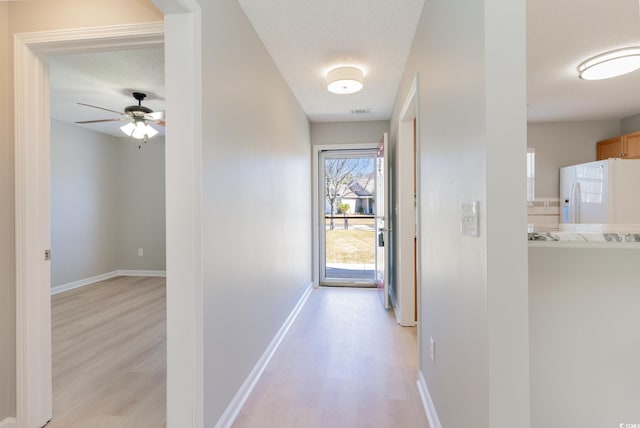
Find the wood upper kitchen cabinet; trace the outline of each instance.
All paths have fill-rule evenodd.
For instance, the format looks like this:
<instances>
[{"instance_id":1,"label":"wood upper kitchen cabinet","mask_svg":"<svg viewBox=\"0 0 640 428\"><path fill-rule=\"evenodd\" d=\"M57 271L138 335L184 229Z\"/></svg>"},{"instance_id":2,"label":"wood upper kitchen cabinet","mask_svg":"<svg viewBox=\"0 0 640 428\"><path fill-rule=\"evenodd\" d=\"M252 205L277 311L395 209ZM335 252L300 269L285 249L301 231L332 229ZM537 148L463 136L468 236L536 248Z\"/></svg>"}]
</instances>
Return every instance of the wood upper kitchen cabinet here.
<instances>
[{"instance_id":1,"label":"wood upper kitchen cabinet","mask_svg":"<svg viewBox=\"0 0 640 428\"><path fill-rule=\"evenodd\" d=\"M620 136L601 141L597 143L597 159L602 160L610 158L640 159L640 131Z\"/></svg>"}]
</instances>

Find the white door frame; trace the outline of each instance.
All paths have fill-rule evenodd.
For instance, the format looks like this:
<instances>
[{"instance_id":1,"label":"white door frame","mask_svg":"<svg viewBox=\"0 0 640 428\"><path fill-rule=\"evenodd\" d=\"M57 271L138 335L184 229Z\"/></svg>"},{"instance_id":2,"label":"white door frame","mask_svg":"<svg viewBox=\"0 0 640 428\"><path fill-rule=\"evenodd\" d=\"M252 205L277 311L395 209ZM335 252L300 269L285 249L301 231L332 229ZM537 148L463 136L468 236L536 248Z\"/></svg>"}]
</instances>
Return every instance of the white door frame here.
<instances>
[{"instance_id":1,"label":"white door frame","mask_svg":"<svg viewBox=\"0 0 640 428\"><path fill-rule=\"evenodd\" d=\"M419 249L418 216L417 211L420 205L418 201L419 190L418 145L418 75L413 80L399 115L398 134L395 162L396 178L394 186L397 194L394 199L397 221L395 226L396 248L395 260L398 262L395 271L396 300L394 304L397 321L402 326L412 326L416 325L414 317L414 306L418 298L419 288L415 294L414 289L414 235L417 239L416 252L416 266L419 270ZM416 194L413 190L413 170L401 167L409 161L413 162L416 176ZM416 119L416 156L413 155L414 127L413 123Z\"/></svg>"},{"instance_id":2,"label":"white door frame","mask_svg":"<svg viewBox=\"0 0 640 428\"><path fill-rule=\"evenodd\" d=\"M52 416L51 365L50 270L42 251L49 248L50 238L49 197L50 123L47 55L149 46L158 46L162 41L165 27L162 23L139 24L16 34L14 40L16 259L16 418L17 428L37 428L47 422ZM197 302L201 301L201 266L200 229L201 184L200 81L200 8L195 0L157 0L156 5L164 12L167 30L165 43L167 116L171 117L166 134L167 279L167 390L167 423L169 427L202 427L202 312Z\"/></svg>"},{"instance_id":3,"label":"white door frame","mask_svg":"<svg viewBox=\"0 0 640 428\"><path fill-rule=\"evenodd\" d=\"M318 272L319 284L323 285L340 286L364 286L375 287L375 269L370 280L343 280L335 279L327 281L324 270L326 270L326 230L323 206L325 206L325 193L324 186L320 186L320 183L324 183L324 172L320 166L326 158L339 157L352 158L371 157L374 161L373 166L375 170L375 163L376 149L354 149L350 147L336 150L325 149L318 152L317 161L317 174L316 181L318 194L316 203L319 210L318 215L318 226L317 230L318 234ZM377 245L376 243L372 240L372 245Z\"/></svg>"},{"instance_id":4,"label":"white door frame","mask_svg":"<svg viewBox=\"0 0 640 428\"><path fill-rule=\"evenodd\" d=\"M319 198L320 193L318 179L319 181L319 164L320 154L322 151L337 150L355 150L370 149L375 150L378 143L355 143L353 144L340 144L318 145L313 146L312 151L312 209L313 214L312 237L312 259L313 281L313 287L317 289L320 285L320 225L323 224L324 218L319 206Z\"/></svg>"}]
</instances>

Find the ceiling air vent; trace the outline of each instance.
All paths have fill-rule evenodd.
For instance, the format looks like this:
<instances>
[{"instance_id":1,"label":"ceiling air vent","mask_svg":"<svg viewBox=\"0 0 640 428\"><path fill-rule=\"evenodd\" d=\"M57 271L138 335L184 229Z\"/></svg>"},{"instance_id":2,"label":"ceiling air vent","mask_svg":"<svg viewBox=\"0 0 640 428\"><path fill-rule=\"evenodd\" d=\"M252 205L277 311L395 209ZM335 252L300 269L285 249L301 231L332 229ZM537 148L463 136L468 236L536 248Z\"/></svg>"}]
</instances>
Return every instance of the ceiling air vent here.
<instances>
[{"instance_id":1,"label":"ceiling air vent","mask_svg":"<svg viewBox=\"0 0 640 428\"><path fill-rule=\"evenodd\" d=\"M351 114L368 114L370 113L370 109L353 109L355 110L351 110Z\"/></svg>"}]
</instances>

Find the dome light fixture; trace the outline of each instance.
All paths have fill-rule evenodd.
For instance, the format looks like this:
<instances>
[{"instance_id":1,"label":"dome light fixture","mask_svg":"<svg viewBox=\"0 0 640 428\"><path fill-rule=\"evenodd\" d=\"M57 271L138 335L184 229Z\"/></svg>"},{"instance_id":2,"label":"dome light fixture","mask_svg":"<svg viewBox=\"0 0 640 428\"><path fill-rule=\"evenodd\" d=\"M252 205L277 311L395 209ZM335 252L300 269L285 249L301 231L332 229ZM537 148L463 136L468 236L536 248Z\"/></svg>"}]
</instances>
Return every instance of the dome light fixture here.
<instances>
[{"instance_id":1,"label":"dome light fixture","mask_svg":"<svg viewBox=\"0 0 640 428\"><path fill-rule=\"evenodd\" d=\"M344 67L338 67L331 70L327 73L327 89L331 92L337 94L352 94L360 91L363 87L363 71L358 68L350 66L346 66Z\"/></svg>"},{"instance_id":2,"label":"dome light fixture","mask_svg":"<svg viewBox=\"0 0 640 428\"><path fill-rule=\"evenodd\" d=\"M640 47L634 46L613 50L597 55L582 62L577 68L581 79L588 80L600 80L620 76L634 71L640 68Z\"/></svg>"}]
</instances>

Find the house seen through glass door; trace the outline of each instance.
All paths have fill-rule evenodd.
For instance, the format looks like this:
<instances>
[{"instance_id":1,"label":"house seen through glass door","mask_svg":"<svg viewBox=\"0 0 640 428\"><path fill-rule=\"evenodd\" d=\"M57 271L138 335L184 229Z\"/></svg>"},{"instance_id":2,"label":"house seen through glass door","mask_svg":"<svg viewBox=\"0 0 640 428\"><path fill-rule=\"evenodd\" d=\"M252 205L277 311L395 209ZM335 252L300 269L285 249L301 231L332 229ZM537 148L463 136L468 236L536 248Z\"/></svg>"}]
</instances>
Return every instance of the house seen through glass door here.
<instances>
[{"instance_id":1,"label":"house seen through glass door","mask_svg":"<svg viewBox=\"0 0 640 428\"><path fill-rule=\"evenodd\" d=\"M376 253L375 228L375 195L376 189L375 150L332 150L321 152L319 160L319 192L320 200L318 205L320 210L320 283L326 285L375 286L375 257Z\"/></svg>"}]
</instances>

